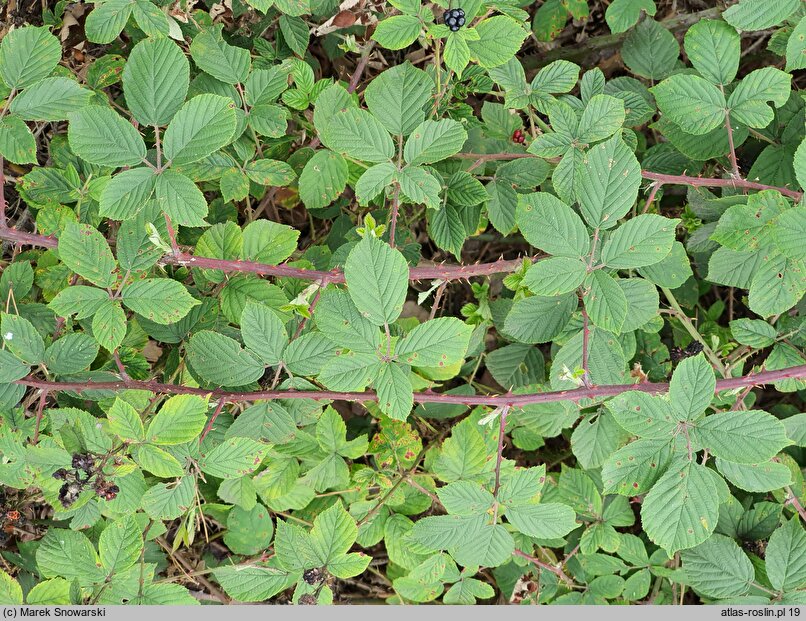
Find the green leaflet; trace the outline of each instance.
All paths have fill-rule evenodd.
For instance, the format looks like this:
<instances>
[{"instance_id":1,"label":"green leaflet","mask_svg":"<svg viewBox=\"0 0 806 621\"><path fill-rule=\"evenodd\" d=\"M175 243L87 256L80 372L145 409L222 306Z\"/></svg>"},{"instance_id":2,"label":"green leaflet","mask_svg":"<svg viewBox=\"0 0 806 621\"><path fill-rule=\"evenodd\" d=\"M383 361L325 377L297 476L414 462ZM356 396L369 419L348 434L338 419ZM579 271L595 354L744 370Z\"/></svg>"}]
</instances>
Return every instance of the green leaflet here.
<instances>
[{"instance_id":1,"label":"green leaflet","mask_svg":"<svg viewBox=\"0 0 806 621\"><path fill-rule=\"evenodd\" d=\"M137 164L145 158L146 148L143 139L135 128L112 109L91 104L70 115L68 135L71 149L83 159L94 164L117 167Z\"/></svg>"},{"instance_id":2,"label":"green leaflet","mask_svg":"<svg viewBox=\"0 0 806 621\"><path fill-rule=\"evenodd\" d=\"M209 331L202 331L193 335L187 345L188 357L191 364L198 374L207 381L226 386L243 386L255 381L262 376L265 368L263 363L249 351L241 348L237 341L223 335Z\"/></svg>"},{"instance_id":3,"label":"green leaflet","mask_svg":"<svg viewBox=\"0 0 806 621\"><path fill-rule=\"evenodd\" d=\"M29 27L14 29L5 36L0 44L0 77L8 87L18 89L26 87L49 75L58 63L61 57L61 47L57 38L50 33L46 27Z\"/></svg>"},{"instance_id":4,"label":"green leaflet","mask_svg":"<svg viewBox=\"0 0 806 621\"><path fill-rule=\"evenodd\" d=\"M418 17L411 15L398 15L383 20L373 34L373 39L379 43L382 47L392 50L396 50L404 48L414 42L421 32L422 25Z\"/></svg>"},{"instance_id":5,"label":"green leaflet","mask_svg":"<svg viewBox=\"0 0 806 621\"><path fill-rule=\"evenodd\" d=\"M408 286L408 267L402 254L375 237L365 236L351 251L345 264L345 276L350 296L357 309L373 324L380 326L395 320L402 310Z\"/></svg>"},{"instance_id":6,"label":"green leaflet","mask_svg":"<svg viewBox=\"0 0 806 621\"><path fill-rule=\"evenodd\" d=\"M751 561L735 541L718 533L702 544L690 550L683 551L681 557L687 575L697 590L712 597L721 598L737 597L746 594L754 577L754 570Z\"/></svg>"},{"instance_id":7,"label":"green leaflet","mask_svg":"<svg viewBox=\"0 0 806 621\"><path fill-rule=\"evenodd\" d=\"M518 201L517 222L524 236L533 246L555 256L580 257L585 256L590 251L590 239L582 221L576 213L568 206L551 194L539 192L532 194L521 195Z\"/></svg>"},{"instance_id":8,"label":"green leaflet","mask_svg":"<svg viewBox=\"0 0 806 621\"><path fill-rule=\"evenodd\" d=\"M428 164L439 161L459 152L467 137L465 130L458 122L448 119L444 119L440 121L424 121L413 130L405 144L403 154L406 161L411 165Z\"/></svg>"},{"instance_id":9,"label":"green leaflet","mask_svg":"<svg viewBox=\"0 0 806 621\"><path fill-rule=\"evenodd\" d=\"M697 424L697 439L719 457L735 463L753 464L769 460L790 443L787 437L783 424L770 414L757 410L749 410L738 415L734 412L724 412L707 417Z\"/></svg>"},{"instance_id":10,"label":"green leaflet","mask_svg":"<svg viewBox=\"0 0 806 621\"><path fill-rule=\"evenodd\" d=\"M605 13L605 18L611 31L615 34L626 31L638 21L642 11L647 13L650 16L654 16L656 12L656 8L653 0L614 0L608 7Z\"/></svg>"},{"instance_id":11,"label":"green leaflet","mask_svg":"<svg viewBox=\"0 0 806 621\"><path fill-rule=\"evenodd\" d=\"M116 268L116 263L108 244L101 233L96 229L88 225L69 223L59 239L59 251L62 261L73 271L90 282L101 287L111 287L116 279L114 272Z\"/></svg>"},{"instance_id":12,"label":"green leaflet","mask_svg":"<svg viewBox=\"0 0 806 621\"><path fill-rule=\"evenodd\" d=\"M170 279L142 279L124 287L121 293L123 303L132 310L156 323L167 324L175 323L186 315L192 307L201 303L190 295L182 284Z\"/></svg>"},{"instance_id":13,"label":"green leaflet","mask_svg":"<svg viewBox=\"0 0 806 621\"><path fill-rule=\"evenodd\" d=\"M668 78L651 89L656 99L659 109L686 132L697 135L706 134L725 122L725 111L727 104L724 94L715 86L702 78L690 75L678 75Z\"/></svg>"},{"instance_id":14,"label":"green leaflet","mask_svg":"<svg viewBox=\"0 0 806 621\"><path fill-rule=\"evenodd\" d=\"M361 160L371 162L383 162L392 158L394 154L394 145L385 127L369 112L353 108L349 108L335 114L329 121L322 135L322 142L334 151Z\"/></svg>"},{"instance_id":15,"label":"green leaflet","mask_svg":"<svg viewBox=\"0 0 806 621\"><path fill-rule=\"evenodd\" d=\"M740 57L740 38L736 30L727 23L719 20L703 20L693 25L686 34L684 46L690 61L702 76L717 85L726 85L732 82L737 73Z\"/></svg>"},{"instance_id":16,"label":"green leaflet","mask_svg":"<svg viewBox=\"0 0 806 621\"><path fill-rule=\"evenodd\" d=\"M778 24L791 15L799 6L795 0L784 0L778 3L773 7L766 7L761 0L742 0L724 12L723 16L726 21L737 29L750 31L764 29ZM765 10L770 8L774 10Z\"/></svg>"},{"instance_id":17,"label":"green leaflet","mask_svg":"<svg viewBox=\"0 0 806 621\"><path fill-rule=\"evenodd\" d=\"M225 83L232 84L242 82L246 79L251 63L249 53L246 49L230 45L224 41L221 35L222 25L203 31L195 36L190 48L190 52L194 61L202 70Z\"/></svg>"},{"instance_id":18,"label":"green leaflet","mask_svg":"<svg viewBox=\"0 0 806 621\"><path fill-rule=\"evenodd\" d=\"M435 86L427 73L407 62L386 70L370 83L364 94L368 110L377 117L390 133L408 135L424 120L426 106L431 98Z\"/></svg>"},{"instance_id":19,"label":"green leaflet","mask_svg":"<svg viewBox=\"0 0 806 621\"><path fill-rule=\"evenodd\" d=\"M162 126L167 125L180 108L185 99L189 84L189 63L179 47L168 38L142 40L132 50L122 74L123 85L127 103L135 117L141 124Z\"/></svg>"},{"instance_id":20,"label":"green leaflet","mask_svg":"<svg viewBox=\"0 0 806 621\"><path fill-rule=\"evenodd\" d=\"M413 366L449 366L463 359L466 352L471 333L471 328L455 318L440 318L431 320L417 326L398 342L394 353Z\"/></svg>"},{"instance_id":21,"label":"green leaflet","mask_svg":"<svg viewBox=\"0 0 806 621\"><path fill-rule=\"evenodd\" d=\"M409 367L392 363L387 363L382 365L377 375L374 379L379 402L379 406L382 412L394 420L405 420L413 407L413 399L411 382L409 378Z\"/></svg>"},{"instance_id":22,"label":"green leaflet","mask_svg":"<svg viewBox=\"0 0 806 621\"><path fill-rule=\"evenodd\" d=\"M195 162L212 153L229 143L236 126L236 119L233 102L229 98L216 95L198 95L185 103L174 116L164 134L164 157L175 165Z\"/></svg>"},{"instance_id":23,"label":"green leaflet","mask_svg":"<svg viewBox=\"0 0 806 621\"><path fill-rule=\"evenodd\" d=\"M641 514L643 528L651 540L671 554L677 551L692 548L708 539L716 526L718 515L718 501L716 497L716 490L711 476L704 467L695 463L689 463L680 470L672 468L661 477L646 496L642 505Z\"/></svg>"},{"instance_id":24,"label":"green leaflet","mask_svg":"<svg viewBox=\"0 0 806 621\"><path fill-rule=\"evenodd\" d=\"M635 74L651 80L661 80L669 75L674 68L679 54L679 44L673 35L656 21L649 19L645 19L631 30L624 42L622 49L622 56L626 65Z\"/></svg>"},{"instance_id":25,"label":"green leaflet","mask_svg":"<svg viewBox=\"0 0 806 621\"><path fill-rule=\"evenodd\" d=\"M300 176L300 197L308 209L319 209L325 207L341 195L345 188L348 177L348 167L346 161L338 154L327 150L323 150L316 153L306 164Z\"/></svg>"},{"instance_id":26,"label":"green leaflet","mask_svg":"<svg viewBox=\"0 0 806 621\"><path fill-rule=\"evenodd\" d=\"M27 88L12 100L10 111L25 120L31 120L54 121L67 119L72 112L81 108L88 104L92 94L89 90L82 88L73 80L61 77L54 77L41 80Z\"/></svg>"},{"instance_id":27,"label":"green leaflet","mask_svg":"<svg viewBox=\"0 0 806 621\"><path fill-rule=\"evenodd\" d=\"M248 302L244 308L241 318L241 332L244 342L248 348L259 356L265 364L273 366L279 363L282 359L283 352L288 341L288 336L282 322L274 312L264 305Z\"/></svg>"},{"instance_id":28,"label":"green leaflet","mask_svg":"<svg viewBox=\"0 0 806 621\"><path fill-rule=\"evenodd\" d=\"M608 267L620 269L644 267L660 262L670 253L675 237L675 227L680 220L672 220L650 214L644 214L631 219L617 229L603 245L601 259Z\"/></svg>"},{"instance_id":29,"label":"green leaflet","mask_svg":"<svg viewBox=\"0 0 806 621\"><path fill-rule=\"evenodd\" d=\"M576 191L582 215L590 226L608 229L614 227L619 219L629 211L636 198L641 179L640 168L634 155L617 134L610 139L592 148L585 156L578 168L581 177Z\"/></svg>"},{"instance_id":30,"label":"green leaflet","mask_svg":"<svg viewBox=\"0 0 806 621\"><path fill-rule=\"evenodd\" d=\"M145 440L160 445L175 445L190 441L198 436L207 421L207 400L193 395L180 395L169 398L163 405L155 417L151 421L145 433Z\"/></svg>"}]
</instances>

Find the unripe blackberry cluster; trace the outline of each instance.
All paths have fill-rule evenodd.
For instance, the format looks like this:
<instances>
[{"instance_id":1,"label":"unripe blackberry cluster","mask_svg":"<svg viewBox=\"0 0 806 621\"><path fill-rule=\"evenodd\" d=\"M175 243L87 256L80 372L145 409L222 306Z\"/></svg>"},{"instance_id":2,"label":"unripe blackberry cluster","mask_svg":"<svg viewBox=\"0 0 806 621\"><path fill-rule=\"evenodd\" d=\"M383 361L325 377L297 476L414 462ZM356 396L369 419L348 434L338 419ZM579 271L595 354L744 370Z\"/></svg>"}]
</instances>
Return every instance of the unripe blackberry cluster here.
<instances>
[{"instance_id":1,"label":"unripe blackberry cluster","mask_svg":"<svg viewBox=\"0 0 806 621\"><path fill-rule=\"evenodd\" d=\"M443 17L445 25L449 27L451 31L456 32L465 24L465 14L463 9L458 8L456 9L450 9L444 12Z\"/></svg>"},{"instance_id":2,"label":"unripe blackberry cluster","mask_svg":"<svg viewBox=\"0 0 806 621\"><path fill-rule=\"evenodd\" d=\"M72 455L72 471L62 468L55 471L52 475L54 479L65 481L59 491L58 498L64 508L69 508L77 499L86 486L90 483L91 479L95 476L92 487L98 496L108 501L115 499L120 489L114 482L106 480L98 468L96 470L95 458L86 452Z\"/></svg>"},{"instance_id":3,"label":"unripe blackberry cluster","mask_svg":"<svg viewBox=\"0 0 806 621\"><path fill-rule=\"evenodd\" d=\"M518 129L513 132L512 139L514 143L520 144L524 144L526 139L522 129Z\"/></svg>"}]
</instances>

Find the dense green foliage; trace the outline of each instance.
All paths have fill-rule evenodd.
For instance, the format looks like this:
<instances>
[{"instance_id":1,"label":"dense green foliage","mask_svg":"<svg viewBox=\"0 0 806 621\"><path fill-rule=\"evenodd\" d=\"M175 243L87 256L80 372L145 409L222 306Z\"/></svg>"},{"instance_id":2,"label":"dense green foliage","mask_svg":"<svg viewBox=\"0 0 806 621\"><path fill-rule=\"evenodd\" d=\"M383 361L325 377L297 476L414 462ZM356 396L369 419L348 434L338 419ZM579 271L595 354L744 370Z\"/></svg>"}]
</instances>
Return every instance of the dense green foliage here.
<instances>
[{"instance_id":1,"label":"dense green foliage","mask_svg":"<svg viewBox=\"0 0 806 621\"><path fill-rule=\"evenodd\" d=\"M0 280L0 539L0 604L188 604L217 602L558 603L806 603L806 412L806 207L806 104L797 83L806 62L806 10L801 0L748 0L686 20L659 0L466 1L460 6L397 0L365 8L332 0L241 0L192 7L163 0L104 0L85 6L59 1L33 23L5 29L0 44L1 275ZM589 47L562 44L581 24L594 25L623 64L587 62ZM557 40L547 59L526 54Z\"/></svg>"}]
</instances>

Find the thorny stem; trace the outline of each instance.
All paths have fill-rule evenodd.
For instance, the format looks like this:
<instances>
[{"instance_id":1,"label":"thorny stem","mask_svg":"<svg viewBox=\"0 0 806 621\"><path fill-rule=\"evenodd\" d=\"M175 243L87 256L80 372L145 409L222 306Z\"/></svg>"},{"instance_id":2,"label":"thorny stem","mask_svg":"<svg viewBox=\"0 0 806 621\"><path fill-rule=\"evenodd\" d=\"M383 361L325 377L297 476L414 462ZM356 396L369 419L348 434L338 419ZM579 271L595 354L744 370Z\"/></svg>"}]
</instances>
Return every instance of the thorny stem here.
<instances>
[{"instance_id":1,"label":"thorny stem","mask_svg":"<svg viewBox=\"0 0 806 621\"><path fill-rule=\"evenodd\" d=\"M683 175L668 175L647 171L642 171L642 175L644 179L660 182L665 185L669 184L686 185L694 187L728 187L736 189L771 190L777 190L783 195L796 200L800 201L804 193L783 187L772 186L743 179L702 178Z\"/></svg>"},{"instance_id":2,"label":"thorny stem","mask_svg":"<svg viewBox=\"0 0 806 621\"><path fill-rule=\"evenodd\" d=\"M166 254L160 260L160 265L176 265L204 269L217 269L228 273L235 272L243 272L266 276L294 278L311 281L320 280L325 287L329 283L340 284L345 282L344 273L339 270L328 271L310 270L284 265L272 265L251 261L212 259L214 258L197 257L178 251L178 254ZM508 260L500 259L491 263L421 266L410 268L409 281L435 280L465 280L474 277L511 272L521 267L523 262L522 258ZM53 237L24 232L11 228L0 227L0 239L14 242L18 244L49 248L58 248L58 240ZM540 260L541 255L526 257L533 261Z\"/></svg>"},{"instance_id":3,"label":"thorny stem","mask_svg":"<svg viewBox=\"0 0 806 621\"><path fill-rule=\"evenodd\" d=\"M684 175L669 175L650 171L641 170L642 178L652 181L657 181L664 185L687 185L695 187L727 187L739 189L764 190L777 190L783 195L799 201L804 193L784 187L768 185L740 178L734 179L710 178L696 177ZM475 160L480 163L498 160L503 161L526 158L538 157L528 153L512 153L503 152L490 154L459 153L452 157Z\"/></svg>"},{"instance_id":4,"label":"thorny stem","mask_svg":"<svg viewBox=\"0 0 806 621\"><path fill-rule=\"evenodd\" d=\"M240 392L217 389L212 390L181 385L165 384L154 381L125 380L110 382L62 382L43 380L30 375L12 383L48 391L70 391L81 393L91 390L119 390L134 389L163 394L189 394L222 399L227 403L237 403L263 400L286 399L340 400L357 402L378 400L377 395L373 391L358 392L279 390ZM570 390L535 393L495 395L462 395L446 394L427 391L414 393L414 401L420 403L437 403L473 406L484 405L495 407L501 406L520 407L531 404L613 397L628 391L638 391L653 394L667 393L669 389L669 383L644 382L637 384L605 385ZM806 379L806 364L783 369L753 373L740 377L717 380L715 392L768 384L785 379Z\"/></svg>"}]
</instances>

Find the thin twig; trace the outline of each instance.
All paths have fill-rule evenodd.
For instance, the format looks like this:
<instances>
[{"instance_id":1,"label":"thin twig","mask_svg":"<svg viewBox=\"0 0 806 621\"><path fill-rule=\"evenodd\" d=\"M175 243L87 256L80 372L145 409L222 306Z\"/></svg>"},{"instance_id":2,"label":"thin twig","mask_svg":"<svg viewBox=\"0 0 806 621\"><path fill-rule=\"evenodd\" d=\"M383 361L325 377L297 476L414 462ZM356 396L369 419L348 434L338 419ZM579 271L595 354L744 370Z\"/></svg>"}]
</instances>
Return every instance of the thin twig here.
<instances>
[{"instance_id":1,"label":"thin twig","mask_svg":"<svg viewBox=\"0 0 806 621\"><path fill-rule=\"evenodd\" d=\"M399 204L400 184L397 182L392 199L392 205L389 230L389 244L393 249L395 246L395 238L400 202Z\"/></svg>"},{"instance_id":2,"label":"thin twig","mask_svg":"<svg viewBox=\"0 0 806 621\"><path fill-rule=\"evenodd\" d=\"M794 507L802 520L806 523L806 511L799 501L797 497L789 485L784 488L787 493L789 498L786 501Z\"/></svg>"},{"instance_id":3,"label":"thin twig","mask_svg":"<svg viewBox=\"0 0 806 621\"><path fill-rule=\"evenodd\" d=\"M371 40L366 44L359 62L356 67L355 71L352 75L347 88L348 93L353 93L356 89L360 81L364 71L367 65L372 52L375 46L375 40Z\"/></svg>"},{"instance_id":4,"label":"thin twig","mask_svg":"<svg viewBox=\"0 0 806 621\"><path fill-rule=\"evenodd\" d=\"M534 556L527 554L517 549L513 551L513 555L523 558L533 563L539 567L548 570L556 575L568 584L573 584L573 581L563 572L561 568L542 561Z\"/></svg>"},{"instance_id":5,"label":"thin twig","mask_svg":"<svg viewBox=\"0 0 806 621\"><path fill-rule=\"evenodd\" d=\"M212 429L215 421L221 412L226 401L223 397L220 398L216 408L207 425L200 437L199 444L201 444L206 436Z\"/></svg>"},{"instance_id":6,"label":"thin twig","mask_svg":"<svg viewBox=\"0 0 806 621\"><path fill-rule=\"evenodd\" d=\"M164 216L172 250L175 258L182 256L182 253L178 245L176 238L176 234L169 216L166 212Z\"/></svg>"},{"instance_id":7,"label":"thin twig","mask_svg":"<svg viewBox=\"0 0 806 621\"><path fill-rule=\"evenodd\" d=\"M447 283L443 282L437 287L435 294L434 299L431 310L429 314L429 320L434 319L438 311L442 296Z\"/></svg>"},{"instance_id":8,"label":"thin twig","mask_svg":"<svg viewBox=\"0 0 806 621\"><path fill-rule=\"evenodd\" d=\"M732 129L729 109L725 109L725 126L727 133L729 148L729 158L731 165L732 171L731 173L733 178L738 180L741 179L741 175L736 154L733 133L733 127ZM723 95L725 94L724 86L720 85L720 89Z\"/></svg>"},{"instance_id":9,"label":"thin twig","mask_svg":"<svg viewBox=\"0 0 806 621\"><path fill-rule=\"evenodd\" d=\"M703 346L703 352L712 364L719 372L723 377L727 377L728 374L724 364L702 337L688 316L682 309L676 299L671 290L665 287L659 287L674 310L677 318L692 338Z\"/></svg>"},{"instance_id":10,"label":"thin twig","mask_svg":"<svg viewBox=\"0 0 806 621\"><path fill-rule=\"evenodd\" d=\"M646 214L650 206L654 200L658 190L664 185L660 182L654 182L651 186L651 190L641 213Z\"/></svg>"},{"instance_id":11,"label":"thin twig","mask_svg":"<svg viewBox=\"0 0 806 621\"><path fill-rule=\"evenodd\" d=\"M505 429L510 406L507 405L502 408L500 415L499 431L498 440L496 461L495 470L495 480L493 494L495 500L495 504L493 520L493 524L497 524L499 507L498 500L498 495L500 488L500 477L501 465L503 460L503 456Z\"/></svg>"},{"instance_id":12,"label":"thin twig","mask_svg":"<svg viewBox=\"0 0 806 621\"><path fill-rule=\"evenodd\" d=\"M4 158L0 154L0 229L7 229L6 210L5 189Z\"/></svg>"},{"instance_id":13,"label":"thin twig","mask_svg":"<svg viewBox=\"0 0 806 621\"><path fill-rule=\"evenodd\" d=\"M42 391L37 409L36 416L36 420L34 434L31 441L33 445L37 445L40 432L41 424L43 417L43 413L44 407L48 394L48 390L46 389Z\"/></svg>"},{"instance_id":14,"label":"thin twig","mask_svg":"<svg viewBox=\"0 0 806 621\"><path fill-rule=\"evenodd\" d=\"M113 353L113 359L118 369L119 374L122 379L126 381L130 379L128 374L120 358L117 349Z\"/></svg>"},{"instance_id":15,"label":"thin twig","mask_svg":"<svg viewBox=\"0 0 806 621\"><path fill-rule=\"evenodd\" d=\"M589 319L583 300L581 310L583 321L582 361L583 377L582 376L583 384L587 389L591 387L588 362L589 352L589 340L590 336Z\"/></svg>"}]
</instances>

